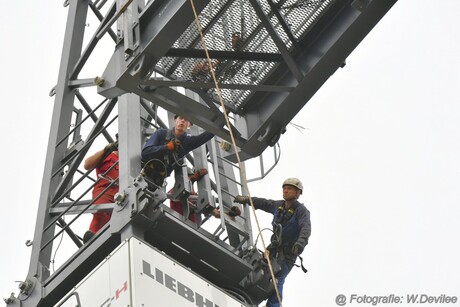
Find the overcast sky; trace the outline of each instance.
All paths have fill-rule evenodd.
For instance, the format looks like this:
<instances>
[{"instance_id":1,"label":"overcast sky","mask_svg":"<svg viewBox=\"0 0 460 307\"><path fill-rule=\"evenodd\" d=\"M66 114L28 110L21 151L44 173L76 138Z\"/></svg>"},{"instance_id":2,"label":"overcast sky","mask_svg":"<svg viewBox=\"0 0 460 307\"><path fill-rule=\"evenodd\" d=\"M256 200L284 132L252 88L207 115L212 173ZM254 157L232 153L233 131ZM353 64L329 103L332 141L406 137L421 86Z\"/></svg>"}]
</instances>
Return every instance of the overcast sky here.
<instances>
[{"instance_id":1,"label":"overcast sky","mask_svg":"<svg viewBox=\"0 0 460 307\"><path fill-rule=\"evenodd\" d=\"M262 181L250 185L251 195L275 199L281 198L281 183L287 177L299 177L306 189L300 200L311 210L312 232L310 242L303 254L308 273L295 268L286 280L284 306L336 306L335 299L338 294L382 296L393 294L404 297L409 294L446 295L460 297L460 246L459 242L460 198L460 145L460 107L458 93L460 82L460 23L458 19L460 0L400 0L349 57L345 68L338 70L294 119L294 123L306 128L301 132L290 126L281 139L282 157L277 167ZM24 242L32 240L48 139L53 100L47 94L56 83L67 11L59 0L23 1L4 1L0 10L1 72L2 103L0 139L3 143L1 157L3 208L0 237L2 267L0 275L0 297L7 297L12 292L18 293L16 281L25 279L28 270L30 251ZM271 217L261 213L263 226L269 226ZM459 301L449 306L460 306Z\"/></svg>"}]
</instances>

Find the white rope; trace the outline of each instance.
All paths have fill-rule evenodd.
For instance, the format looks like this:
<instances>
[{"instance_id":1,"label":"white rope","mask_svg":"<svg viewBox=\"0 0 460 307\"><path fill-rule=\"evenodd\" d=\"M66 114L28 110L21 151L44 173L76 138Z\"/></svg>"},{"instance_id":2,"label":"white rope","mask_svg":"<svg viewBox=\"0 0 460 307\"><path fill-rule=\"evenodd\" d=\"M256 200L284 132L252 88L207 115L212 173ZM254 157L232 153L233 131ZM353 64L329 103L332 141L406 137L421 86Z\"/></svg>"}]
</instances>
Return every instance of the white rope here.
<instances>
[{"instance_id":1,"label":"white rope","mask_svg":"<svg viewBox=\"0 0 460 307\"><path fill-rule=\"evenodd\" d=\"M201 40L206 56L210 70L215 86L225 119L230 135L234 148L237 147L233 133L222 97L221 91L216 78L214 71L212 62L205 42L203 33L202 29L196 10L194 3L194 0L190 0L195 19L200 35ZM257 217L256 210L253 203L249 190L246 177L243 163L241 161L238 151L235 151L240 171L240 177L249 197L250 204L252 208L259 233L261 233L261 228ZM264 241L263 236L261 236L261 240L263 247L264 251L264 255L268 263L269 268L271 275L273 284L275 289L280 306L282 307L281 299L277 285L268 251Z\"/></svg>"}]
</instances>

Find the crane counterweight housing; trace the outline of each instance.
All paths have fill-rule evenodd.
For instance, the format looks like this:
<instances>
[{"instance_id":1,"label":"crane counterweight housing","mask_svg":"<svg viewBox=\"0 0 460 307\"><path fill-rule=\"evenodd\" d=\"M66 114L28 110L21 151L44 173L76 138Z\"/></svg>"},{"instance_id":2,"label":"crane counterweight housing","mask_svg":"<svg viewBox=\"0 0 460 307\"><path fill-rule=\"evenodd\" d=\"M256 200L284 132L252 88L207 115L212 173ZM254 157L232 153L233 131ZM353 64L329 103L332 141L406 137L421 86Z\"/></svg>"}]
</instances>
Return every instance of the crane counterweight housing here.
<instances>
[{"instance_id":1,"label":"crane counterweight housing","mask_svg":"<svg viewBox=\"0 0 460 307\"><path fill-rule=\"evenodd\" d=\"M163 253L136 238L130 238L124 242L114 251L80 283L58 303L55 307L95 306L99 307L154 306L190 306L215 307L220 306L237 307L248 306L211 283L175 261Z\"/></svg>"}]
</instances>

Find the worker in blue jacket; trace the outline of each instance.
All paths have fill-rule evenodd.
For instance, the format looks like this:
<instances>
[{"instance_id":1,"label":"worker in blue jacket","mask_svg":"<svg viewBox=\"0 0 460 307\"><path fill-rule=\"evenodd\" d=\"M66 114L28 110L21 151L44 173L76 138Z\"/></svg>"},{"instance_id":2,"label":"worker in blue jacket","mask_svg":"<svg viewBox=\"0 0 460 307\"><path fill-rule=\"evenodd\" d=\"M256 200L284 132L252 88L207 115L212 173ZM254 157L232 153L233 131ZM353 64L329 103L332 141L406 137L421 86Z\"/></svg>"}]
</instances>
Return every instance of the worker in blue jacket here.
<instances>
[{"instance_id":1,"label":"worker in blue jacket","mask_svg":"<svg viewBox=\"0 0 460 307\"><path fill-rule=\"evenodd\" d=\"M308 242L311 232L310 212L298 199L303 191L303 186L300 180L296 178L288 178L282 183L283 195L283 200L270 200L262 198L253 197L251 198L255 208L271 213L274 217L272 222L274 234L269 247L270 257L274 257L282 268L276 275L279 294L282 300L282 292L285 279L294 265L297 258L303 251ZM267 301L267 307L276 307L280 306L276 292L274 292ZM235 197L234 202L244 204L250 204L249 197L239 195Z\"/></svg>"},{"instance_id":2,"label":"worker in blue jacket","mask_svg":"<svg viewBox=\"0 0 460 307\"><path fill-rule=\"evenodd\" d=\"M165 129L161 128L155 131L143 146L141 157L145 172L148 177L153 180L157 186L162 186L165 178L169 176L176 166L181 166L183 163L183 157L191 151L204 144L215 136L213 134L206 131L196 136L189 135L185 132L192 124L187 118L176 114L174 117L175 124L173 129Z\"/></svg>"}]
</instances>

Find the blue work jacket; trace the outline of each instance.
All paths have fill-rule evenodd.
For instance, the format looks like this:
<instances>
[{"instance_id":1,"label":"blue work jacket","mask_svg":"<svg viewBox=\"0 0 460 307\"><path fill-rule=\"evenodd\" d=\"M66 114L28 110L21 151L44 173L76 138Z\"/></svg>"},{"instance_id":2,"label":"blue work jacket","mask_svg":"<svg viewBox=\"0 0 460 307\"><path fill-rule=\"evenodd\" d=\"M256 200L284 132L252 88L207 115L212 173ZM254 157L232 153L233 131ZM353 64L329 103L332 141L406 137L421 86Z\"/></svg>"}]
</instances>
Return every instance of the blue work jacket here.
<instances>
[{"instance_id":1,"label":"blue work jacket","mask_svg":"<svg viewBox=\"0 0 460 307\"><path fill-rule=\"evenodd\" d=\"M311 234L310 212L301 202L296 201L292 207L295 211L291 216L285 208L285 200L271 200L262 198L252 197L253 204L256 209L260 209L266 212L273 214L274 217L272 223L273 227L277 222L282 225L282 245L299 243L303 248L308 244L308 240Z\"/></svg>"},{"instance_id":2,"label":"blue work jacket","mask_svg":"<svg viewBox=\"0 0 460 307\"><path fill-rule=\"evenodd\" d=\"M215 136L213 134L206 131L196 136L194 136L184 133L176 138L171 130L160 128L154 132L144 145L141 153L142 162L145 163L153 159L157 159L163 161L167 167L167 175L169 176L173 169L172 163L174 160L173 153L168 151L166 145L172 138L178 139L182 144L177 152L177 158L182 159L186 154L204 144Z\"/></svg>"}]
</instances>

